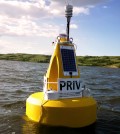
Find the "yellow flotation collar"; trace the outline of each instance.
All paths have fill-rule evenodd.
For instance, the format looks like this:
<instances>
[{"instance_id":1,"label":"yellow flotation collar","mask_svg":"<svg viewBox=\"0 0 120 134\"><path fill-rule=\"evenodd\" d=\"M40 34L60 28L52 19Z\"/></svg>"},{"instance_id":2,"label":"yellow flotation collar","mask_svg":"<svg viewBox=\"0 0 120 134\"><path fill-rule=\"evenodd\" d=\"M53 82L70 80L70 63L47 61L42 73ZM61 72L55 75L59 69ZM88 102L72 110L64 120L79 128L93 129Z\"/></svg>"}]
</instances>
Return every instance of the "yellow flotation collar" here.
<instances>
[{"instance_id":1,"label":"yellow flotation collar","mask_svg":"<svg viewBox=\"0 0 120 134\"><path fill-rule=\"evenodd\" d=\"M42 92L38 92L31 95L30 96L27 100L26 103L26 113L28 117L32 120L36 122L40 122L42 124L50 125L54 126L58 126L75 127L82 127L87 126L95 122L96 120L96 101L91 97L86 97L70 99L50 100L48 101L44 100L44 93Z\"/></svg>"}]
</instances>

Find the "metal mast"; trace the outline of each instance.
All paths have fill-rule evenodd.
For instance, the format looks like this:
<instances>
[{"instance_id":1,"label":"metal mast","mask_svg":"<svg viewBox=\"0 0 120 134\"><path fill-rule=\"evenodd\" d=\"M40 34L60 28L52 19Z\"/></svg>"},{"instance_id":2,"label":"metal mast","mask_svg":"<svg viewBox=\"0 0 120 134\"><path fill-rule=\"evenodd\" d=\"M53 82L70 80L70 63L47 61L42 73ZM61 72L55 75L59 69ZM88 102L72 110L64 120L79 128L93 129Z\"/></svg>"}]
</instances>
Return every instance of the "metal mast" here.
<instances>
[{"instance_id":1,"label":"metal mast","mask_svg":"<svg viewBox=\"0 0 120 134\"><path fill-rule=\"evenodd\" d=\"M67 41L69 41L69 33L70 29L69 31L70 27L70 22L72 15L73 10L73 6L68 4L67 3L65 12L65 16L67 19L67 26L66 30L67 36Z\"/></svg>"}]
</instances>

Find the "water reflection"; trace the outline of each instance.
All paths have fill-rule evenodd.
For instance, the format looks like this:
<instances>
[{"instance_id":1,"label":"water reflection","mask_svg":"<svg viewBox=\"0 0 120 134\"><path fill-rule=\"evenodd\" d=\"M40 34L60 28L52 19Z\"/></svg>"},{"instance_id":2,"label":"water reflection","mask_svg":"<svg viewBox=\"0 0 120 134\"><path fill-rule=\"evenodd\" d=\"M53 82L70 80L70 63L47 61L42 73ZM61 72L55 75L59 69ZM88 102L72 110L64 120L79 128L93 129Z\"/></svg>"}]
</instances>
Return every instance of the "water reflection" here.
<instances>
[{"instance_id":1,"label":"water reflection","mask_svg":"<svg viewBox=\"0 0 120 134\"><path fill-rule=\"evenodd\" d=\"M30 121L27 119L24 124L23 127L23 134L29 134L27 133L34 134L95 134L95 130L96 124L93 124L89 126L81 128L76 128L60 127L55 127L51 126L41 125L39 123L35 123L31 121Z\"/></svg>"},{"instance_id":2,"label":"water reflection","mask_svg":"<svg viewBox=\"0 0 120 134\"><path fill-rule=\"evenodd\" d=\"M39 123L35 123L35 122L29 120L27 116L24 116L24 122L22 126L22 134L119 134L120 132L120 126L119 128L120 120L120 113L118 112L111 112L109 109L109 111L100 107L98 109L97 118L97 122L89 126L81 128L75 128L61 127L57 127L41 125Z\"/></svg>"}]
</instances>

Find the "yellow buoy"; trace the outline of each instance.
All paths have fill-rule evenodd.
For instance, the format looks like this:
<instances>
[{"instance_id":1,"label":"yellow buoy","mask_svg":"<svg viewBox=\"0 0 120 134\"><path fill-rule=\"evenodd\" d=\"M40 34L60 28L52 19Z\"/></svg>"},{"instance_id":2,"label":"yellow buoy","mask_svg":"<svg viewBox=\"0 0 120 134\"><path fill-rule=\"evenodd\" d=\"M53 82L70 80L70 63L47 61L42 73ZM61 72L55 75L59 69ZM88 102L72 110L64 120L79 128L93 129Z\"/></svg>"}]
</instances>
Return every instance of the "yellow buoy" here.
<instances>
[{"instance_id":1,"label":"yellow buoy","mask_svg":"<svg viewBox=\"0 0 120 134\"><path fill-rule=\"evenodd\" d=\"M57 100L52 100L46 101L41 99L44 98L44 93L42 92L38 92L33 94L27 99L26 104L26 113L29 118L34 121L42 124L55 126L59 126L74 127L74 128L87 126L95 122L96 120L96 101L91 97L86 97L69 99Z\"/></svg>"},{"instance_id":2,"label":"yellow buoy","mask_svg":"<svg viewBox=\"0 0 120 134\"><path fill-rule=\"evenodd\" d=\"M76 58L76 53L74 45L73 40L71 37L69 40L69 24L68 26L68 30L67 35L65 34L60 34L57 38L57 42L56 40L54 52L51 58L49 66L45 75L44 76L44 83L43 92L38 92L31 95L27 98L26 103L26 115L32 120L41 124L56 126L59 126L74 127L74 128L87 126L93 124L96 120L96 113L97 105L95 100L90 96L90 92L89 89L85 88L80 78L80 72L77 65ZM72 10L72 9L71 5L66 5L68 6L66 10L66 17L67 15L67 9ZM70 22L70 18L69 17L68 22Z\"/></svg>"}]
</instances>

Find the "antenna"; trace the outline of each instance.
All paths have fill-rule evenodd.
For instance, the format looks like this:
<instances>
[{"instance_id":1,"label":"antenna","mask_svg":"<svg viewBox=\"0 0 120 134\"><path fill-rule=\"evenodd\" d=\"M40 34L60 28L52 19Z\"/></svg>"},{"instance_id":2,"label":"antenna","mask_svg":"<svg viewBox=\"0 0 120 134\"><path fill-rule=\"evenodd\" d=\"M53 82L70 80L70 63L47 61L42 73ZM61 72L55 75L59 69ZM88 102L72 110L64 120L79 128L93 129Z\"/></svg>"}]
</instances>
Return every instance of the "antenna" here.
<instances>
[{"instance_id":1,"label":"antenna","mask_svg":"<svg viewBox=\"0 0 120 134\"><path fill-rule=\"evenodd\" d=\"M71 0L65 0L66 5L69 5L67 4L72 5L73 1ZM68 1L69 1L69 2L68 3Z\"/></svg>"},{"instance_id":2,"label":"antenna","mask_svg":"<svg viewBox=\"0 0 120 134\"><path fill-rule=\"evenodd\" d=\"M69 34L70 22L72 15L73 10L73 6L68 3L68 1L65 3L67 3L65 12L65 16L67 19L67 26L66 30L67 36L67 41L69 41Z\"/></svg>"}]
</instances>

